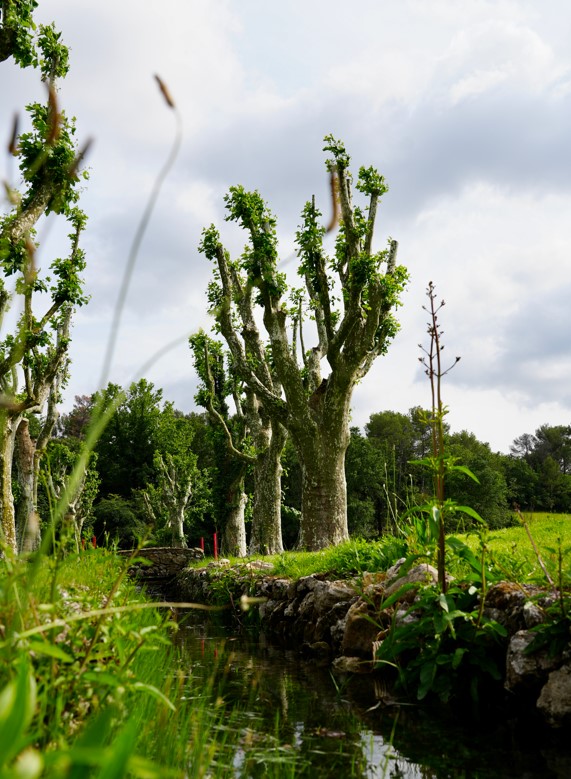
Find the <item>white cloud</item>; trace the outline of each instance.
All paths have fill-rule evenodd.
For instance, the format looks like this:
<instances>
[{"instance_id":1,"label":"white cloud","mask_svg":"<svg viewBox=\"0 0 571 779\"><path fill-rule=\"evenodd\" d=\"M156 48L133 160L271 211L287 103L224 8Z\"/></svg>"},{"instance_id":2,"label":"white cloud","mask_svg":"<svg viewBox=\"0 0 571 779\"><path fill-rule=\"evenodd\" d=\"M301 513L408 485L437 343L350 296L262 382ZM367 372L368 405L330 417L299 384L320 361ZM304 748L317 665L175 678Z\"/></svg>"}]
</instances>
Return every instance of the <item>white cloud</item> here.
<instances>
[{"instance_id":1,"label":"white cloud","mask_svg":"<svg viewBox=\"0 0 571 779\"><path fill-rule=\"evenodd\" d=\"M515 89L531 89L535 91L548 87L560 74L560 68L557 64L552 50L537 33L525 26L516 24L510 21L492 18L455 33L447 52L443 56L441 62L442 71L450 73L451 84L450 93L453 103L487 91L501 84L505 86L509 81Z\"/></svg>"}]
</instances>

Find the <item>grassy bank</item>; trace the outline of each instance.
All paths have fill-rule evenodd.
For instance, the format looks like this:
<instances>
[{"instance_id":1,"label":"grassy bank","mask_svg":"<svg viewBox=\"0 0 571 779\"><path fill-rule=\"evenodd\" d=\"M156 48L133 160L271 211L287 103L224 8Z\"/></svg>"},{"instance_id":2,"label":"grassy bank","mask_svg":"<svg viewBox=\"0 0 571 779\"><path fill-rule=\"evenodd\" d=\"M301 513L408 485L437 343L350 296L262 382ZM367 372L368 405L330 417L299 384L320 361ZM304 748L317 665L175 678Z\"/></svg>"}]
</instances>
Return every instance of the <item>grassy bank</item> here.
<instances>
[{"instance_id":1,"label":"grassy bank","mask_svg":"<svg viewBox=\"0 0 571 779\"><path fill-rule=\"evenodd\" d=\"M398 559L410 553L418 554L435 562L435 550L424 545L412 534L398 538L389 535L377 541L354 539L341 545L316 552L301 552L293 551L268 557L257 556L248 559L260 559L274 564L270 574L294 578L317 573L329 574L342 578L352 576L367 571L384 571ZM463 534L457 536L475 552L484 541L488 563L504 573L505 577L513 581L545 583L545 577L526 529L521 525L491 532ZM536 513L523 516L542 559L553 578L558 577L559 551L561 547L566 565L563 570L565 584L571 586L571 515ZM450 573L460 578L467 570L464 562L450 554ZM237 558L231 558L232 563L245 562ZM204 562L196 562L196 566L202 566Z\"/></svg>"},{"instance_id":2,"label":"grassy bank","mask_svg":"<svg viewBox=\"0 0 571 779\"><path fill-rule=\"evenodd\" d=\"M81 778L117 779L126 776L154 779L166 777L225 776L224 768L216 768L217 753L223 748L224 740L212 736L225 713L222 706L210 705L217 692L194 678L192 669L182 669L178 654L170 639L176 627L171 610L154 608L126 576L124 563L103 550L92 550L80 556L70 556L60 562L46 557L36 562L3 561L0 577L0 779Z\"/></svg>"}]
</instances>

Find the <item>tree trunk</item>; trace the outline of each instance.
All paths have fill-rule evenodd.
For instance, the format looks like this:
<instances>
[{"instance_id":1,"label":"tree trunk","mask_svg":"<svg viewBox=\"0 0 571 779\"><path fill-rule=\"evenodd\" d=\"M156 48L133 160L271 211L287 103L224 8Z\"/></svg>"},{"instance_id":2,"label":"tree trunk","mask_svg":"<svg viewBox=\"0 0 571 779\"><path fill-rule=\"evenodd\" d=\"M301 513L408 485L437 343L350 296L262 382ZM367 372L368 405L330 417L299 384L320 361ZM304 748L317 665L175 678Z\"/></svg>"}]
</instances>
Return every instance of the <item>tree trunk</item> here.
<instances>
[{"instance_id":1,"label":"tree trunk","mask_svg":"<svg viewBox=\"0 0 571 779\"><path fill-rule=\"evenodd\" d=\"M314 425L292 429L292 438L297 449L302 469L302 516L299 546L313 552L340 543L349 539L347 517L347 496L345 470L345 455L350 438L349 429L349 415L351 392L345 388L340 393L330 381L326 394L321 394L313 409Z\"/></svg>"},{"instance_id":2,"label":"tree trunk","mask_svg":"<svg viewBox=\"0 0 571 779\"><path fill-rule=\"evenodd\" d=\"M183 505L178 505L176 508L176 513L171 514L170 522L171 526L171 546L178 548L187 548L187 544L184 532L184 522L185 518L184 511L187 501L185 500Z\"/></svg>"},{"instance_id":3,"label":"tree trunk","mask_svg":"<svg viewBox=\"0 0 571 779\"><path fill-rule=\"evenodd\" d=\"M247 501L247 496L244 491L244 478L242 475L239 479L233 482L228 493L228 511L225 528L223 533L222 554L238 557L245 557L247 554L245 524L245 508Z\"/></svg>"},{"instance_id":4,"label":"tree trunk","mask_svg":"<svg viewBox=\"0 0 571 779\"><path fill-rule=\"evenodd\" d=\"M17 470L19 490L20 492L15 509L16 530L19 552L26 552L33 551L39 548L41 541L40 523L36 508L36 499L37 489L36 485L35 460L36 448L35 443L30 437L28 420L24 418L19 423L15 437L14 460Z\"/></svg>"},{"instance_id":5,"label":"tree trunk","mask_svg":"<svg viewBox=\"0 0 571 779\"><path fill-rule=\"evenodd\" d=\"M329 444L324 442L316 447L315 457L300 457L302 468L302 517L299 547L313 552L348 540L346 479L345 478L345 455L346 447L334 442Z\"/></svg>"},{"instance_id":6,"label":"tree trunk","mask_svg":"<svg viewBox=\"0 0 571 779\"><path fill-rule=\"evenodd\" d=\"M287 435L285 428L275 421L271 426L271 439L265 448L257 456L254 468L254 480L255 488L250 545L250 553L267 555L281 553L283 549L281 521L281 477L282 471L281 458Z\"/></svg>"},{"instance_id":7,"label":"tree trunk","mask_svg":"<svg viewBox=\"0 0 571 779\"><path fill-rule=\"evenodd\" d=\"M12 465L16 431L21 419L21 414L14 417L5 412L0 419L0 488L2 516L2 542L16 554L18 549L16 531L14 501L12 489Z\"/></svg>"}]
</instances>

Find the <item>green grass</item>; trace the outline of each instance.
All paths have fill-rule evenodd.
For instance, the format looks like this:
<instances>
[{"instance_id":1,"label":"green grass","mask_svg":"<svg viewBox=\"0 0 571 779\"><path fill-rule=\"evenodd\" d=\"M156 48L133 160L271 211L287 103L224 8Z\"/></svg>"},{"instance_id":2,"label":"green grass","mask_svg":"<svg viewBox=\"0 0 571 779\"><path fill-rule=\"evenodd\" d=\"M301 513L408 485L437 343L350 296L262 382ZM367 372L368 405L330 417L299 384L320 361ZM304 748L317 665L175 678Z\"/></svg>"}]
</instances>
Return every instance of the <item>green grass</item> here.
<instances>
[{"instance_id":1,"label":"green grass","mask_svg":"<svg viewBox=\"0 0 571 779\"><path fill-rule=\"evenodd\" d=\"M176 626L169 610L160 610L147 601L125 574L125 561L104 550L90 550L80 556L71 555L58 562L53 558L40 557L35 564L22 559L0 561L0 745L11 744L10 750L0 749L0 779L93 777L115 779L125 776L158 779L173 777L226 777L232 760L232 713L211 703L218 697L214 684L181 666L178 648L170 641ZM214 674L216 659L209 663Z\"/></svg>"},{"instance_id":2,"label":"green grass","mask_svg":"<svg viewBox=\"0 0 571 779\"><path fill-rule=\"evenodd\" d=\"M486 542L492 562L505 572L505 577L522 583L533 582L544 584L546 580L530 539L524 527L522 525L489 532ZM563 584L568 587L571 583L571 515L565 514L535 513L527 513L523 516L540 556L552 578L557 583L559 579L559 550L561 550ZM475 533L459 536L474 550L479 546L479 540Z\"/></svg>"},{"instance_id":3,"label":"green grass","mask_svg":"<svg viewBox=\"0 0 571 779\"><path fill-rule=\"evenodd\" d=\"M326 574L342 578L362 573L387 570L396 560L408 553L403 539L387 536L376 541L365 539L353 539L338 546L315 552L290 551L267 557L257 555L247 559L233 558L229 561L233 566L247 563L252 560L263 560L274 564L270 574L294 579L313 574ZM522 525L491 531L486 536L488 558L504 572L506 578L524 583L531 581L545 583L545 578L525 529ZM558 550L560 541L563 554L563 571L565 585L571 584L571 515L540 513L523 515L540 554L554 580L558 580ZM474 550L478 549L480 541L476 532L464 534L455 534ZM464 568L452 562L451 574L461 576ZM195 563L192 567L199 567L209 560Z\"/></svg>"},{"instance_id":4,"label":"green grass","mask_svg":"<svg viewBox=\"0 0 571 779\"><path fill-rule=\"evenodd\" d=\"M244 565L253 560L262 560L273 564L273 569L260 573L286 577L294 579L313 574L328 574L343 578L366 571L385 570L407 552L404 540L389 536L377 541L366 539L353 539L337 546L314 552L296 551L289 551L270 556L255 555L246 559L242 558L229 558L232 566ZM190 567L201 567L211 562L212 558L193 563Z\"/></svg>"},{"instance_id":5,"label":"green grass","mask_svg":"<svg viewBox=\"0 0 571 779\"><path fill-rule=\"evenodd\" d=\"M217 704L215 674L216 658L212 657L212 685L182 667L169 637L176 628L168 611L159 611L145 600L125 574L126 561L105 550L89 550L81 555L70 555L61 560L40 556L35 563L21 559L0 562L0 741L14 746L0 757L0 779L17 776L17 759L35 760L38 770L25 776L55 779L71 776L116 778L130 774L135 777L226 776L238 743L234 711ZM406 541L388 536L377 541L358 539L318 552L288 552L267 559L273 563L272 575L296 578L318 572L342 579L367 571L383 571L408 552ZM511 581L547 583L524 526L494 531L484 536L487 565ZM537 514L524 517L540 554L554 581L571 584L571 515ZM462 538L475 550L481 550L481 539L473 533ZM450 571L461 576L462 567L450 556Z\"/></svg>"}]
</instances>

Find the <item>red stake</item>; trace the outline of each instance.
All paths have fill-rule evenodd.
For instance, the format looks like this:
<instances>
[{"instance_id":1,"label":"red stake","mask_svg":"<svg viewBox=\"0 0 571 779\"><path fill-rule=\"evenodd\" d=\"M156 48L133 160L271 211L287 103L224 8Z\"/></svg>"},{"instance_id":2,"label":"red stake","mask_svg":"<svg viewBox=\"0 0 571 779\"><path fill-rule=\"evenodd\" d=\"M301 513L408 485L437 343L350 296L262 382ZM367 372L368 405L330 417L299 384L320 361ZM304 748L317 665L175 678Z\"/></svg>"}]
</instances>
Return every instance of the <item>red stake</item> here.
<instances>
[{"instance_id":1,"label":"red stake","mask_svg":"<svg viewBox=\"0 0 571 779\"><path fill-rule=\"evenodd\" d=\"M215 560L218 559L218 542L217 535L216 531L213 535L214 551L214 556Z\"/></svg>"}]
</instances>

